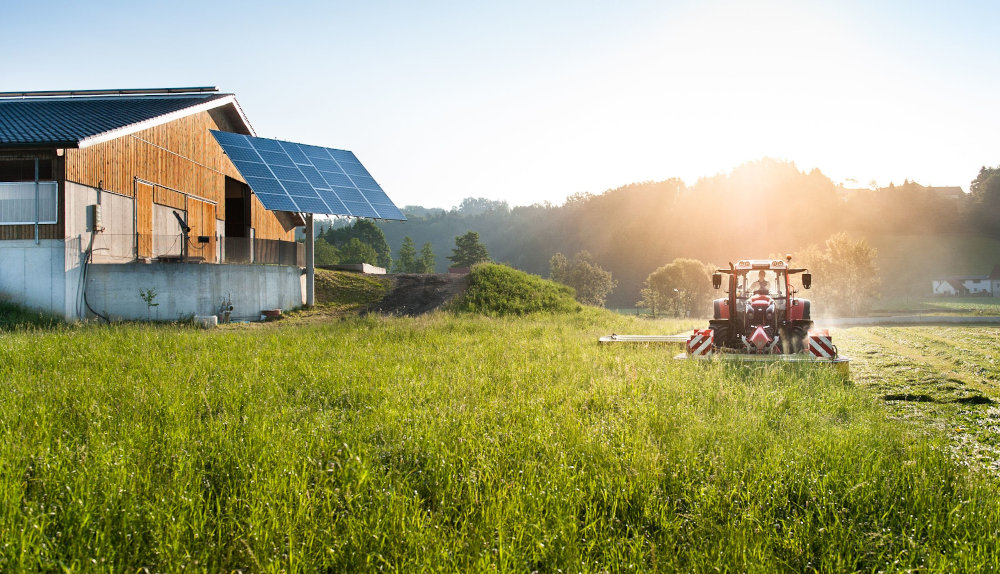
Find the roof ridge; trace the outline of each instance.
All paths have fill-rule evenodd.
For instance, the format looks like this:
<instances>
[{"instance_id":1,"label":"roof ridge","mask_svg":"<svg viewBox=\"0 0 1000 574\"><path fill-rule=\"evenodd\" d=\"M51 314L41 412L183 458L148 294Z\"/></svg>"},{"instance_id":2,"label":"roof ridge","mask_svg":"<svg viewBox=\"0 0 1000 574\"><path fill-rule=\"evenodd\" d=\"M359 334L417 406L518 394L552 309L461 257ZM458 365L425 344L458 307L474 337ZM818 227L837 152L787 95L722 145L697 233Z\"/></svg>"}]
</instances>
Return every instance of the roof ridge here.
<instances>
[{"instance_id":1,"label":"roof ridge","mask_svg":"<svg viewBox=\"0 0 1000 574\"><path fill-rule=\"evenodd\" d=\"M203 93L81 97L6 99L0 99L0 148L40 146L83 148L196 113L230 105L239 117L236 121L239 129L254 133L233 94Z\"/></svg>"},{"instance_id":2,"label":"roof ridge","mask_svg":"<svg viewBox=\"0 0 1000 574\"><path fill-rule=\"evenodd\" d=\"M64 98L75 98L101 96L108 97L158 95L170 95L219 94L218 86L201 86L199 87L134 88L114 89L80 90L57 90L0 92L0 99L5 99Z\"/></svg>"}]
</instances>

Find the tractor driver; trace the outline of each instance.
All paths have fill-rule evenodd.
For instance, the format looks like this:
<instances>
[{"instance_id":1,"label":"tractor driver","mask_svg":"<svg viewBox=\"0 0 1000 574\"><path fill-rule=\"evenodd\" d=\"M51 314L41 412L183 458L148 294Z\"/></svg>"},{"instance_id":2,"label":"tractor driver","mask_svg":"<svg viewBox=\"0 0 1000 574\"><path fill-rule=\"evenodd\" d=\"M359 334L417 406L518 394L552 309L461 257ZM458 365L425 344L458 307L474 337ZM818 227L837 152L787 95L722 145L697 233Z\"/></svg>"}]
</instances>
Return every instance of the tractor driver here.
<instances>
[{"instance_id":1,"label":"tractor driver","mask_svg":"<svg viewBox=\"0 0 1000 574\"><path fill-rule=\"evenodd\" d=\"M766 278L766 273L763 269L759 273L758 280L751 284L751 291L755 293L764 294L769 293L769 284Z\"/></svg>"}]
</instances>

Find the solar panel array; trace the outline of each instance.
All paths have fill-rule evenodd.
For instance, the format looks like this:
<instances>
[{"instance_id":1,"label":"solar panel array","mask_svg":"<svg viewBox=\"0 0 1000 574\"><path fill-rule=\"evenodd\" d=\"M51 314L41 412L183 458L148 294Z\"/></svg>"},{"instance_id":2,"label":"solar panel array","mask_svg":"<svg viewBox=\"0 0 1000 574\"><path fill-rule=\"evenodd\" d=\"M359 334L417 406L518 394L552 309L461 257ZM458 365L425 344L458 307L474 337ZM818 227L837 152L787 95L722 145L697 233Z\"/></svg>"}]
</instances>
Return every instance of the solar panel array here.
<instances>
[{"instance_id":1,"label":"solar panel array","mask_svg":"<svg viewBox=\"0 0 1000 574\"><path fill-rule=\"evenodd\" d=\"M406 219L352 152L284 141L212 130L213 135L265 208L274 211L343 215L381 219L405 220Z\"/></svg>"}]
</instances>

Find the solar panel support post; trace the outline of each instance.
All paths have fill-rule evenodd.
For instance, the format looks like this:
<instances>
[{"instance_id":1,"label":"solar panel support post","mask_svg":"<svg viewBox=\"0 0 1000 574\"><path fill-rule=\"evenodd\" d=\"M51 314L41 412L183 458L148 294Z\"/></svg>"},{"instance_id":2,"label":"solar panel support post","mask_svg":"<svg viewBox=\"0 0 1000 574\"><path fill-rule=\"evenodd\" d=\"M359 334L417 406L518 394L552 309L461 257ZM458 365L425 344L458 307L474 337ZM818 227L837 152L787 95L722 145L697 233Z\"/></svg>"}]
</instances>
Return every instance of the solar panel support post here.
<instances>
[{"instance_id":1,"label":"solar panel support post","mask_svg":"<svg viewBox=\"0 0 1000 574\"><path fill-rule=\"evenodd\" d=\"M314 245L315 244L313 214L307 213L305 219L305 237L306 281L306 307L312 307L314 304L314 279L315 275L314 256Z\"/></svg>"}]
</instances>

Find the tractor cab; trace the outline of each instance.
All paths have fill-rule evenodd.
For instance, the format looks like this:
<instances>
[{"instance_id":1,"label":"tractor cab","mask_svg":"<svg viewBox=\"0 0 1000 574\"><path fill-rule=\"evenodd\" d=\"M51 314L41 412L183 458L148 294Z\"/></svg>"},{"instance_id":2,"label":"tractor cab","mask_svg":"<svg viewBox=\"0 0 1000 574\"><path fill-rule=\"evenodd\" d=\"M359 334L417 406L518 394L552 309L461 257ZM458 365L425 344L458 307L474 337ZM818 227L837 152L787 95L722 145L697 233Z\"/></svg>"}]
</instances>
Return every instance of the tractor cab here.
<instances>
[{"instance_id":1,"label":"tractor cab","mask_svg":"<svg viewBox=\"0 0 1000 574\"><path fill-rule=\"evenodd\" d=\"M783 270L760 269L756 271L741 270L737 276L737 297L741 299L747 299L757 296L768 296L772 298L784 297L784 292L786 285L786 276Z\"/></svg>"}]
</instances>

